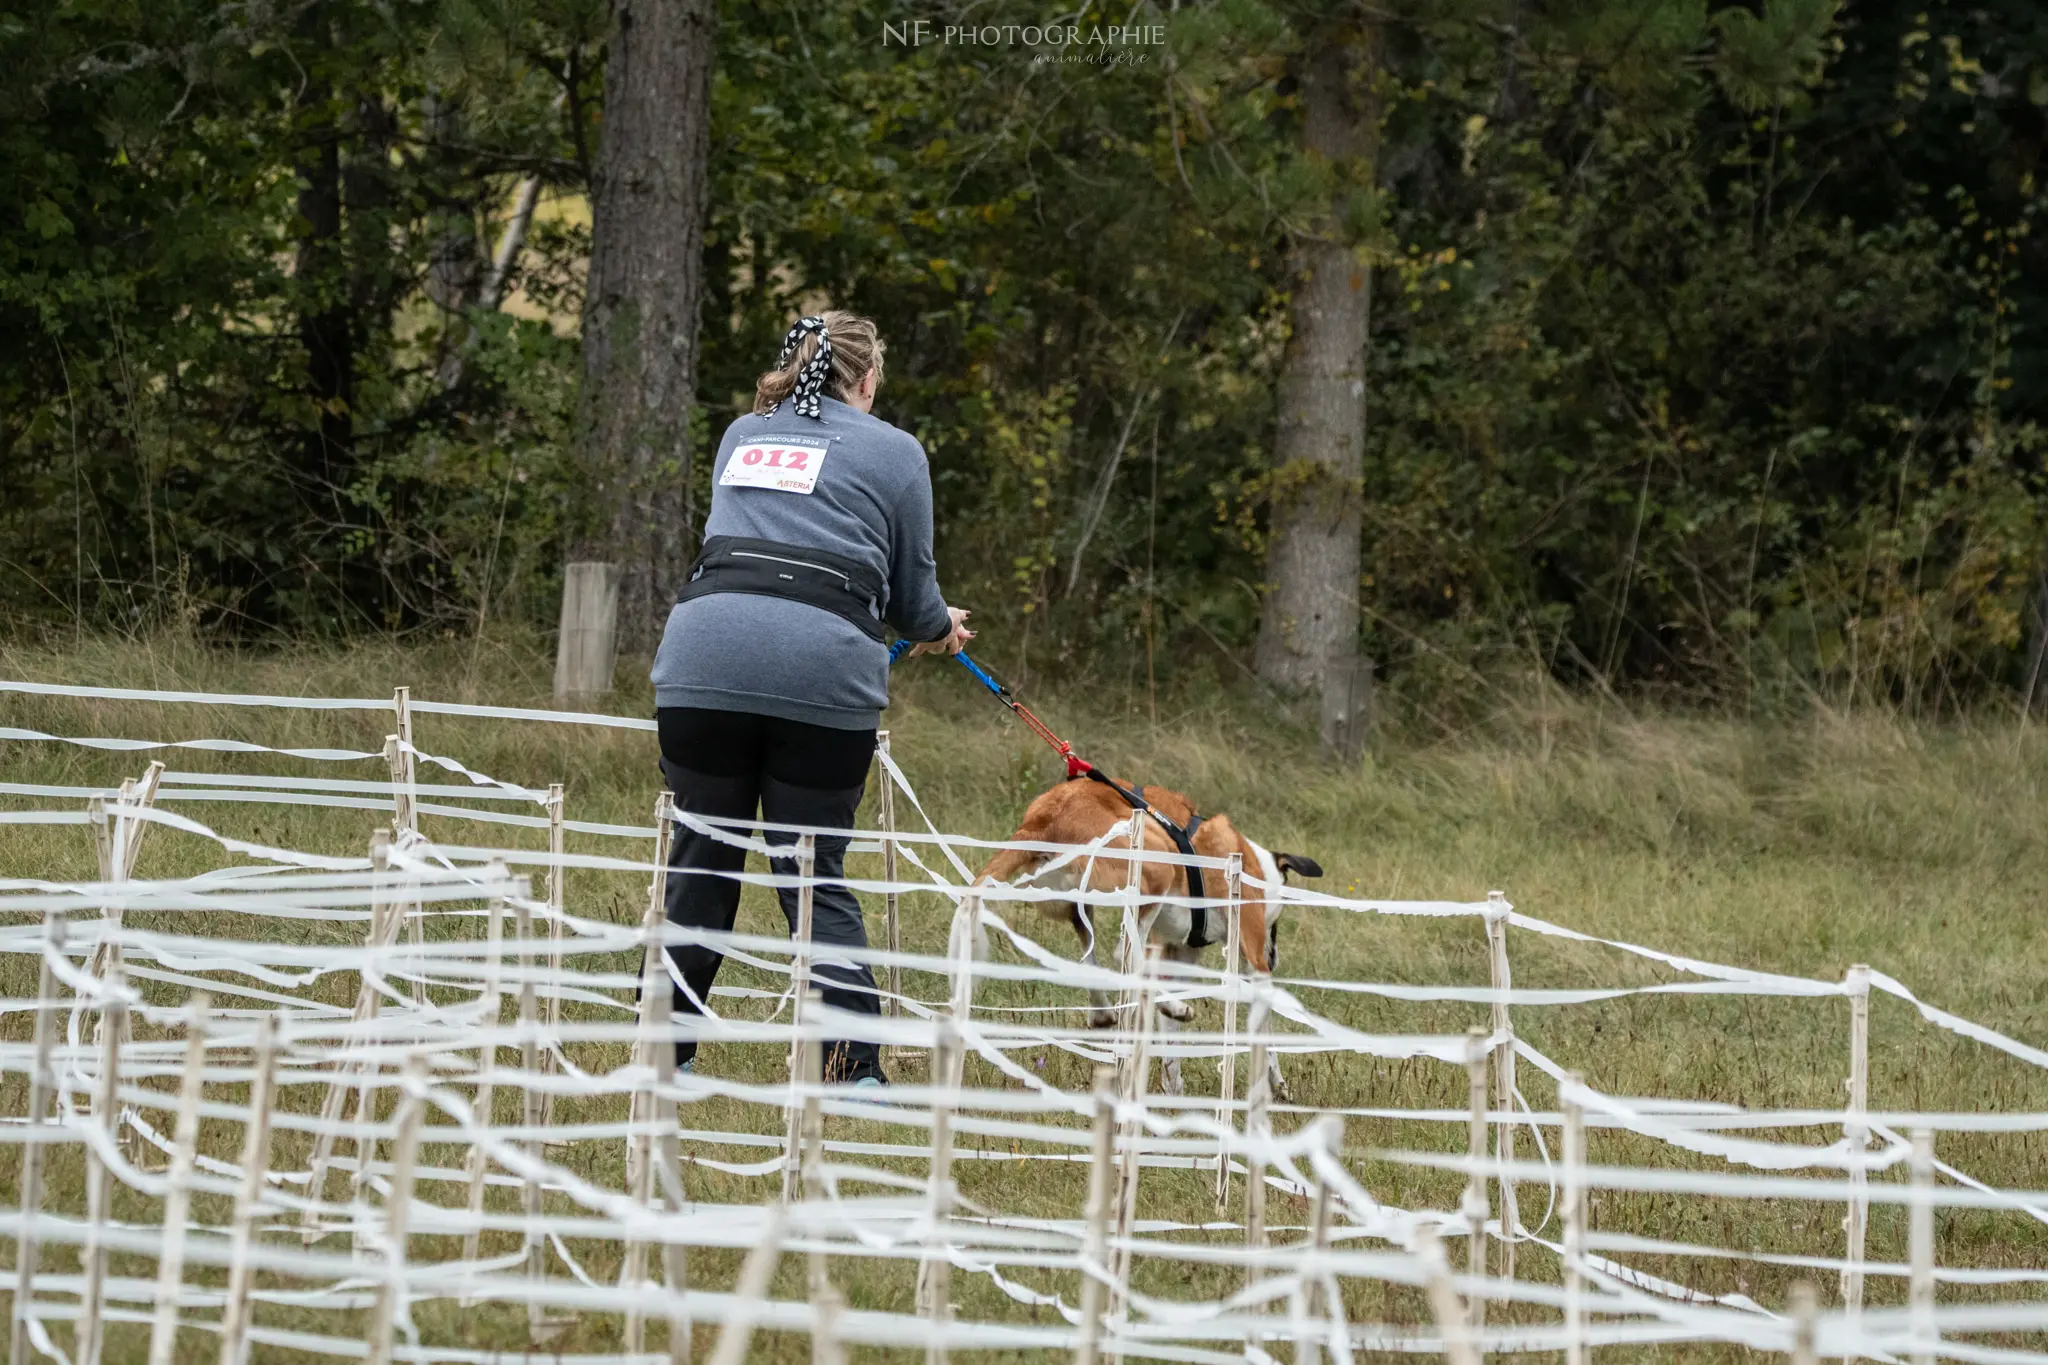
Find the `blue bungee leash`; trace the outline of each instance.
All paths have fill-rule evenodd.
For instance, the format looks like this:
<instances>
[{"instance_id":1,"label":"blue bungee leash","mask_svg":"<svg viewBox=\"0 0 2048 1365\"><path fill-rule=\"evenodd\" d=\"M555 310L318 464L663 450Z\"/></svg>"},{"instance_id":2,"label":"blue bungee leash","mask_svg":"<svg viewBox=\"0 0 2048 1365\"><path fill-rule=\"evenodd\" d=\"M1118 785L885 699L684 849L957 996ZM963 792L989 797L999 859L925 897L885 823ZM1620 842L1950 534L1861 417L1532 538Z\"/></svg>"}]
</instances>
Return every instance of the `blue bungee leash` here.
<instances>
[{"instance_id":1,"label":"blue bungee leash","mask_svg":"<svg viewBox=\"0 0 2048 1365\"><path fill-rule=\"evenodd\" d=\"M1076 755L1069 743L1058 736L1015 697L1007 686L997 681L962 650L953 656L967 671L1063 758L1069 778L1097 773L1094 766ZM889 649L889 660L892 667L913 647L913 642L900 638ZM1142 801L1133 803L1142 806Z\"/></svg>"}]
</instances>

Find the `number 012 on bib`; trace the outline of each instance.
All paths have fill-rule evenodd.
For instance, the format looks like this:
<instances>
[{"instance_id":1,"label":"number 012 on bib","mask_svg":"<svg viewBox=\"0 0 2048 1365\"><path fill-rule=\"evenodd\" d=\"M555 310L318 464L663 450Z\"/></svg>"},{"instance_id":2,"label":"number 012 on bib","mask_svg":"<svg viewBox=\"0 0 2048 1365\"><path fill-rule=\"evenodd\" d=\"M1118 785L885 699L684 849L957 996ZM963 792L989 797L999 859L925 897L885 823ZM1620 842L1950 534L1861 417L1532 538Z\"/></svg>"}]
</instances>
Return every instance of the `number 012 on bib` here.
<instances>
[{"instance_id":1,"label":"number 012 on bib","mask_svg":"<svg viewBox=\"0 0 2048 1365\"><path fill-rule=\"evenodd\" d=\"M805 494L812 494L829 449L826 445L769 440L741 445L732 455L719 481L722 486L748 487Z\"/></svg>"}]
</instances>

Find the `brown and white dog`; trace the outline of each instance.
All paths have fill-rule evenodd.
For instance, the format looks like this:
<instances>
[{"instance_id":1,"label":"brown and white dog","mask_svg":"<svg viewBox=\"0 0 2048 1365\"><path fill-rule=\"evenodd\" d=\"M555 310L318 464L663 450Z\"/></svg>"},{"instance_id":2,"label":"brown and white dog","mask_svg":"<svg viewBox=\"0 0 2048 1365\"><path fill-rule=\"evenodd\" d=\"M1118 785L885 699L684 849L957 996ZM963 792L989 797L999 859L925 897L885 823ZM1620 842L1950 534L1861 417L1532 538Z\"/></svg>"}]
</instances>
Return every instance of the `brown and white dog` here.
<instances>
[{"instance_id":1,"label":"brown and white dog","mask_svg":"<svg viewBox=\"0 0 2048 1365\"><path fill-rule=\"evenodd\" d=\"M1039 795L1029 806L1012 840L1080 846L1090 844L1129 822L1132 810L1123 798L1103 783L1076 776ZM1113 837L1092 857L1071 858L1039 878L1038 871L1061 855L1003 849L982 868L976 881L1035 885L1051 891L1122 891L1128 883L1127 841ZM1274 887L1288 874L1321 877L1321 866L1303 855L1270 852L1241 833L1226 814L1205 816L1191 841L1197 855L1220 858L1239 853L1247 873ZM1247 964L1256 972L1271 973L1276 963L1281 905L1260 888L1246 884L1238 904L1239 938ZM1166 957L1189 964L1200 959L1201 948L1188 946L1193 916L1186 906L1153 904L1141 905L1140 920L1151 914L1150 940L1161 944ZM1083 942L1082 962L1095 966L1098 940L1092 907L1079 903L1040 902L1040 913L1070 921ZM1145 899L1189 895L1187 868L1148 860L1141 868L1141 890ZM1137 790L1153 808L1184 828L1196 813L1190 799L1177 791L1149 785ZM1107 992L1090 990L1091 1026L1111 1027L1118 1019ZM1172 854L1178 851L1168 832L1149 817L1143 824L1146 850ZM1169 997L1157 1004L1166 1029L1192 1018L1187 1002ZM1210 939L1219 944L1227 942L1226 910L1213 906L1208 912ZM1183 1091L1177 1057L1164 1067L1167 1094ZM1223 893L1221 873L1205 873L1205 899ZM1268 1053L1274 1094L1284 1093L1275 1053Z\"/></svg>"}]
</instances>

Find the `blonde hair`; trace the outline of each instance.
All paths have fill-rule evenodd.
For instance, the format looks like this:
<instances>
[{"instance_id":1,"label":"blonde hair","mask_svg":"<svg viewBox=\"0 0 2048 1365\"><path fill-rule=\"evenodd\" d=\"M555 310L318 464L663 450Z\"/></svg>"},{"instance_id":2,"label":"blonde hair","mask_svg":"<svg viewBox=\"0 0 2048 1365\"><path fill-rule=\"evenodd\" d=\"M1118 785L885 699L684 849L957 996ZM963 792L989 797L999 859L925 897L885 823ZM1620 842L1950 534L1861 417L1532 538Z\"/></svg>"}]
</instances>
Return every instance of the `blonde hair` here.
<instances>
[{"instance_id":1,"label":"blonde hair","mask_svg":"<svg viewBox=\"0 0 2048 1365\"><path fill-rule=\"evenodd\" d=\"M847 402L871 370L879 383L883 372L885 346L872 319L843 310L829 310L819 315L828 331L831 345L831 376L825 390L826 395ZM753 413L762 416L792 395L803 368L817 352L820 338L813 334L803 336L786 363L761 374L757 379Z\"/></svg>"}]
</instances>

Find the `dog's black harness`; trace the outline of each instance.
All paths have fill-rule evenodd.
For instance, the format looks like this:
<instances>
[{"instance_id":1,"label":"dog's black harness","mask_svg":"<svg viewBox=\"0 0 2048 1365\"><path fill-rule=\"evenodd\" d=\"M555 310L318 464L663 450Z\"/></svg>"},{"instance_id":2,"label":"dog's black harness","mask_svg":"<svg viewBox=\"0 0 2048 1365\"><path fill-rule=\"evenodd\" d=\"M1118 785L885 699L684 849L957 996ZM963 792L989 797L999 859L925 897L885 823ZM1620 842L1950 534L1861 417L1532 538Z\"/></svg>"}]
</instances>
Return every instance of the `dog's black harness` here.
<instances>
[{"instance_id":1,"label":"dog's black harness","mask_svg":"<svg viewBox=\"0 0 2048 1365\"><path fill-rule=\"evenodd\" d=\"M1124 786L1091 765L1085 769L1083 775L1107 786L1125 801L1132 809L1145 812L1164 829L1181 854L1194 858L1193 840L1204 819L1198 814L1192 814L1185 826L1173 821L1147 802L1139 791ZM1191 863L1185 867L1190 898L1196 903L1190 906L1190 922L1187 946L1197 949L1208 946L1214 941L1209 936L1208 909L1200 903L1205 898L1205 888L1200 868Z\"/></svg>"},{"instance_id":2,"label":"dog's black harness","mask_svg":"<svg viewBox=\"0 0 2048 1365\"><path fill-rule=\"evenodd\" d=\"M1074 753L1071 745L1060 738L1013 695L1010 689L991 676L963 651L957 651L954 657L980 682L1062 757L1066 764L1068 781L1084 776L1111 788L1132 810L1145 812L1167 832L1178 852L1192 859L1197 856L1192 842L1204 819L1193 813L1184 827L1152 807L1137 790L1123 786ZM1208 908L1198 903L1205 898L1205 887L1200 868L1191 863L1185 868L1191 905L1188 947L1200 948L1211 945ZM901 639L889 650L892 665L909 650L911 643Z\"/></svg>"}]
</instances>

